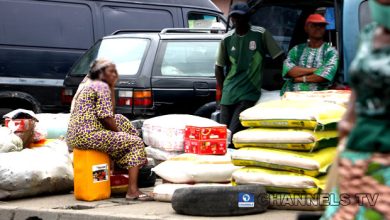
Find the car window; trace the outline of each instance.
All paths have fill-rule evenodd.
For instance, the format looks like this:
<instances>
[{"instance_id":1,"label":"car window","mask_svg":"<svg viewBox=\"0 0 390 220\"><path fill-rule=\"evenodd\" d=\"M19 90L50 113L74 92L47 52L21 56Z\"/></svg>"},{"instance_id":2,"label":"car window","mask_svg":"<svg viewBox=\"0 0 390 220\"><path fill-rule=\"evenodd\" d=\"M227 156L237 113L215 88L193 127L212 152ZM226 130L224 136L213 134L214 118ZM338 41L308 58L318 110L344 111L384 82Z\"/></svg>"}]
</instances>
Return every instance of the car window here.
<instances>
[{"instance_id":1,"label":"car window","mask_svg":"<svg viewBox=\"0 0 390 220\"><path fill-rule=\"evenodd\" d=\"M41 1L9 1L0 1L0 13L1 17L0 28L0 44L11 45L19 45L35 47L82 49L88 49L94 42L94 37L92 13L91 8L86 4L80 3ZM29 48L33 50L38 48Z\"/></svg>"},{"instance_id":2,"label":"car window","mask_svg":"<svg viewBox=\"0 0 390 220\"><path fill-rule=\"evenodd\" d=\"M214 67L216 59L219 41L193 41L191 42L187 41L177 42L171 41L164 43L163 48L161 55L161 66L160 71L161 75L165 76L182 77L214 77Z\"/></svg>"},{"instance_id":3,"label":"car window","mask_svg":"<svg viewBox=\"0 0 390 220\"><path fill-rule=\"evenodd\" d=\"M258 9L251 19L251 23L254 25L263 27L269 31L270 31L285 53L287 53L290 45L291 37L293 35L294 29L302 11L301 9L296 8L292 8L277 6L266 6Z\"/></svg>"},{"instance_id":4,"label":"car window","mask_svg":"<svg viewBox=\"0 0 390 220\"><path fill-rule=\"evenodd\" d=\"M214 15L211 15L199 13L188 13L188 27L191 28L215 28L222 29L226 28L226 24L218 17Z\"/></svg>"},{"instance_id":5,"label":"car window","mask_svg":"<svg viewBox=\"0 0 390 220\"><path fill-rule=\"evenodd\" d=\"M97 58L104 58L113 61L116 65L119 75L124 75L131 76L137 74L144 58L145 53L149 44L149 39L129 38L118 38L116 39L106 39L98 43L87 52L79 61L73 68L72 75L85 75L88 73L90 64Z\"/></svg>"},{"instance_id":6,"label":"car window","mask_svg":"<svg viewBox=\"0 0 390 220\"><path fill-rule=\"evenodd\" d=\"M372 22L371 15L371 11L369 9L368 5L368 1L365 1L361 3L359 10L359 21L360 29L362 29L368 24Z\"/></svg>"},{"instance_id":7,"label":"car window","mask_svg":"<svg viewBox=\"0 0 390 220\"><path fill-rule=\"evenodd\" d=\"M130 30L137 29L142 30L146 29L153 30L160 30L164 28L170 27L174 27L174 15L170 9L165 7L158 8L142 8L126 7L104 6L102 9L105 32L106 36L118 30Z\"/></svg>"}]
</instances>

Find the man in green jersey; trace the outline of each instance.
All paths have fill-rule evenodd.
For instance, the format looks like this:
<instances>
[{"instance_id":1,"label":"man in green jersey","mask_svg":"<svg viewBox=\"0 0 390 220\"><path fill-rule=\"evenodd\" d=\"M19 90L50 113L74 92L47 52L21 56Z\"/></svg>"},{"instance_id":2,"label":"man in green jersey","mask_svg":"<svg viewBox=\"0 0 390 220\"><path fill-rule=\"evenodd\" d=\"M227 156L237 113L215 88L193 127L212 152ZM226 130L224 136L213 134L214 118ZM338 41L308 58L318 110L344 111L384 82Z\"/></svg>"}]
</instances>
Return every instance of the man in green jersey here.
<instances>
[{"instance_id":1,"label":"man in green jersey","mask_svg":"<svg viewBox=\"0 0 390 220\"><path fill-rule=\"evenodd\" d=\"M319 14L311 14L306 21L305 28L309 38L308 43L301 44L296 46L290 50L287 58L284 63L282 75L286 81L281 92L282 96L287 91L311 91L326 90L331 86L338 67L338 54L336 49L329 43L324 42L323 38L325 34L325 30L327 22L323 16Z\"/></svg>"},{"instance_id":2,"label":"man in green jersey","mask_svg":"<svg viewBox=\"0 0 390 220\"><path fill-rule=\"evenodd\" d=\"M220 45L215 70L215 74L217 79L217 83L222 92L221 107L221 116L220 114L221 123L226 124L233 134L243 129L239 119L239 114L246 109L253 106L259 99L261 95L262 77L262 70L263 64L266 54L270 55L274 59L283 53L283 52L273 38L270 32L261 27L251 26L249 22L250 18L249 13L249 8L247 4L241 2L233 5L231 9L230 16L235 28L226 34ZM227 66L228 72L225 77L224 70Z\"/></svg>"}]
</instances>

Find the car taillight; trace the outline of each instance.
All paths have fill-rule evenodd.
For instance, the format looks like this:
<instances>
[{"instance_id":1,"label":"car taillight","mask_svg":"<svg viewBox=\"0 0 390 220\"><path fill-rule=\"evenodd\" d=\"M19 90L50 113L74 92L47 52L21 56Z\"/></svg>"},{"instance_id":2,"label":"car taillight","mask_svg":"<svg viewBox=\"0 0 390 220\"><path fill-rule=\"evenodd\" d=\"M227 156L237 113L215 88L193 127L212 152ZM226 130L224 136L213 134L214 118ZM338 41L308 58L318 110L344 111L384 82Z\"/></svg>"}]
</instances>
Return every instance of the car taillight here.
<instances>
[{"instance_id":1,"label":"car taillight","mask_svg":"<svg viewBox=\"0 0 390 220\"><path fill-rule=\"evenodd\" d=\"M61 93L61 100L62 104L68 105L71 104L73 97L74 93L73 95L73 90L71 89L63 89Z\"/></svg>"},{"instance_id":2,"label":"car taillight","mask_svg":"<svg viewBox=\"0 0 390 220\"><path fill-rule=\"evenodd\" d=\"M221 100L222 96L222 91L218 84L217 83L216 90L216 101L218 104Z\"/></svg>"},{"instance_id":3,"label":"car taillight","mask_svg":"<svg viewBox=\"0 0 390 220\"><path fill-rule=\"evenodd\" d=\"M133 98L134 102L134 106L139 107L150 107L153 105L152 94L151 90L136 90L135 89Z\"/></svg>"},{"instance_id":4,"label":"car taillight","mask_svg":"<svg viewBox=\"0 0 390 220\"><path fill-rule=\"evenodd\" d=\"M120 106L132 106L132 104L133 92L131 91L119 91L118 94L118 101L117 105Z\"/></svg>"}]
</instances>

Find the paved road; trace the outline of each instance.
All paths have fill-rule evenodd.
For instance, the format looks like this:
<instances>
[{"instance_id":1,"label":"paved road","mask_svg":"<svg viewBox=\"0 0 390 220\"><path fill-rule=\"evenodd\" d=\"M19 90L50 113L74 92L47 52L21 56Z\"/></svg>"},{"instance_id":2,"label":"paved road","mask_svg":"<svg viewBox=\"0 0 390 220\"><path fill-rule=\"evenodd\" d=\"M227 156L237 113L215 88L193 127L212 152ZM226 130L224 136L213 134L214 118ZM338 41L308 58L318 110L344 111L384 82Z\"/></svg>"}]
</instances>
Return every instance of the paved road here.
<instances>
[{"instance_id":1,"label":"paved road","mask_svg":"<svg viewBox=\"0 0 390 220\"><path fill-rule=\"evenodd\" d=\"M185 219L209 219L211 218L183 216L176 214L172 208L170 203L152 202L130 202L126 201L122 198L113 198L109 200L94 202L86 202L76 201L71 193L68 195L62 195L42 197L12 201L0 202L0 220L24 220L30 217L39 217L36 219L49 220L99 220L108 219L112 220L123 219ZM225 217L217 219L231 219L254 220L285 220L296 219L297 214L301 212L295 211L270 210L265 213L238 217Z\"/></svg>"}]
</instances>

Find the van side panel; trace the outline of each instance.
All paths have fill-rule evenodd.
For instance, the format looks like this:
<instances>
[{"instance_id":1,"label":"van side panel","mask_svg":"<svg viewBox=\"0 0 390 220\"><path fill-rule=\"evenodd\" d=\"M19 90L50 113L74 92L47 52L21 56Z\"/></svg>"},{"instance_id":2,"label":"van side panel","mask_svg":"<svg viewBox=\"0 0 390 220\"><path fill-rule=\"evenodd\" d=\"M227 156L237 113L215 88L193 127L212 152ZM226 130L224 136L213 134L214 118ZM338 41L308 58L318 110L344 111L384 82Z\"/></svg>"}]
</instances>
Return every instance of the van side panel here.
<instances>
[{"instance_id":1,"label":"van side panel","mask_svg":"<svg viewBox=\"0 0 390 220\"><path fill-rule=\"evenodd\" d=\"M0 35L0 76L8 76L27 77L63 79L71 64L87 49L93 44L94 40L92 17L92 13L88 5L82 4L35 1L19 1L9 0L0 2L0 18L1 22Z\"/></svg>"},{"instance_id":2,"label":"van side panel","mask_svg":"<svg viewBox=\"0 0 390 220\"><path fill-rule=\"evenodd\" d=\"M54 1L0 0L0 93L5 94L29 94L36 99L40 106L34 106L33 110L42 107L42 111L54 111L61 110L61 91L63 79L71 66L93 43L95 39L91 7L87 2L83 3L78 3L81 1ZM13 106L13 101L1 104Z\"/></svg>"},{"instance_id":3,"label":"van side panel","mask_svg":"<svg viewBox=\"0 0 390 220\"><path fill-rule=\"evenodd\" d=\"M171 27L180 27L176 18L179 11L179 9L174 7L152 6L129 4L124 5L120 4L110 4L103 4L100 9L102 14L105 35L109 35L115 31L123 29L133 30L160 30L164 28Z\"/></svg>"}]
</instances>

